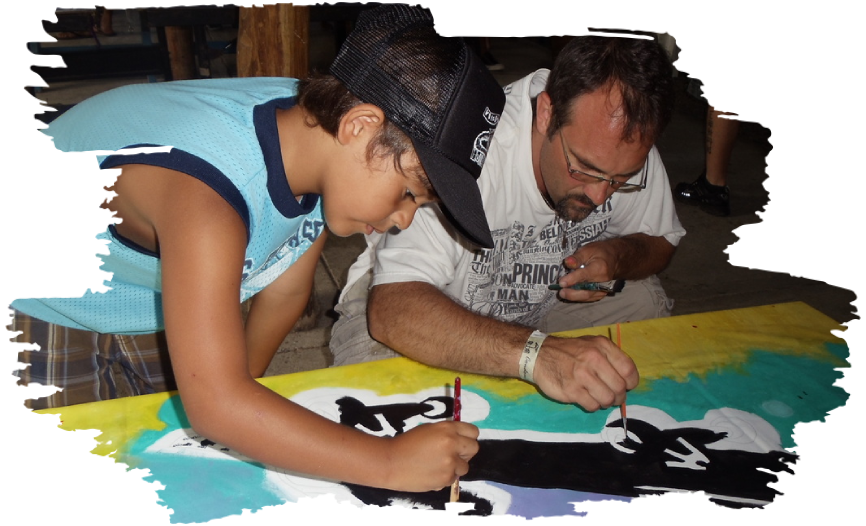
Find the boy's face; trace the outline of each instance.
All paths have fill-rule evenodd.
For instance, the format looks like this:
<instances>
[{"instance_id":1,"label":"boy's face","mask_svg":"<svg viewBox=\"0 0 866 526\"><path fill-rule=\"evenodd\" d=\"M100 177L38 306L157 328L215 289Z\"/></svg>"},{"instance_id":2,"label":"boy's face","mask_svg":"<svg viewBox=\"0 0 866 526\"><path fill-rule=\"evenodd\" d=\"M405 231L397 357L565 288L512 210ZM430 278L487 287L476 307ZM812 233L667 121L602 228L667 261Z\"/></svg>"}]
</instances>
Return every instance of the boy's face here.
<instances>
[{"instance_id":1,"label":"boy's face","mask_svg":"<svg viewBox=\"0 0 866 526\"><path fill-rule=\"evenodd\" d=\"M323 201L325 219L331 232L342 237L358 233L370 234L374 232L386 232L394 226L402 230L408 228L418 207L425 203L435 201L435 196L414 153L402 156L402 174L395 166L392 157L375 158L368 163L365 159L354 159L352 173L344 173L338 178L339 182L325 192L326 197Z\"/></svg>"}]
</instances>

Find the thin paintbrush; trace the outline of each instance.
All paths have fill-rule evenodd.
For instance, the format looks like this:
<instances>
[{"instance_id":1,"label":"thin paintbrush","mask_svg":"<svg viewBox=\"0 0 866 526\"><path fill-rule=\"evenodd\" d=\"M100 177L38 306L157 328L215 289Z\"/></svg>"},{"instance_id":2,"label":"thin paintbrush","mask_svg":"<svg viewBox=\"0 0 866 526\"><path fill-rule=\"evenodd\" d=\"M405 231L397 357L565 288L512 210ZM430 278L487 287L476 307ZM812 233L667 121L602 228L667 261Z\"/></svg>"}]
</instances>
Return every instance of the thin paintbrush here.
<instances>
[{"instance_id":1,"label":"thin paintbrush","mask_svg":"<svg viewBox=\"0 0 866 526\"><path fill-rule=\"evenodd\" d=\"M625 399L620 406L620 411L625 438L627 438L627 425L626 408L626 404ZM616 324L617 334L616 342L617 346L621 348L621 333L620 324ZM608 327L608 336L611 341L613 341L612 333L610 327Z\"/></svg>"},{"instance_id":2,"label":"thin paintbrush","mask_svg":"<svg viewBox=\"0 0 866 526\"><path fill-rule=\"evenodd\" d=\"M461 418L461 382L460 377L456 377L454 384L454 400L453 419L455 422L459 422ZM452 484L451 489L450 502L459 502L459 476Z\"/></svg>"},{"instance_id":3,"label":"thin paintbrush","mask_svg":"<svg viewBox=\"0 0 866 526\"><path fill-rule=\"evenodd\" d=\"M626 402L624 397L623 403L620 405L620 409L623 426L625 438L628 438L627 427L626 406ZM617 332L617 338L616 345L622 349L621 338L621 332L620 325L618 322L616 326Z\"/></svg>"}]
</instances>

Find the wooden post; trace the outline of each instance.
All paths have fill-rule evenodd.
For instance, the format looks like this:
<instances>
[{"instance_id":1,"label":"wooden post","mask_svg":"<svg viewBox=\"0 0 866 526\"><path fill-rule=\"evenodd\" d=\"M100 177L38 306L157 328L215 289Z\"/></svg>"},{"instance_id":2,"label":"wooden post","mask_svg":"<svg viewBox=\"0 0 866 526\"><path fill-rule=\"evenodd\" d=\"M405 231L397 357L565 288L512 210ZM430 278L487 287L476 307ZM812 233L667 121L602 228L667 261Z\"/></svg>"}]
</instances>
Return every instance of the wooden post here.
<instances>
[{"instance_id":1,"label":"wooden post","mask_svg":"<svg viewBox=\"0 0 866 526\"><path fill-rule=\"evenodd\" d=\"M303 78L308 74L309 7L289 4L277 4L260 7L240 7L238 21L237 64L237 77L269 76ZM320 311L314 284L314 289L308 300L307 307L295 324L291 332L305 331L316 327Z\"/></svg>"},{"instance_id":2,"label":"wooden post","mask_svg":"<svg viewBox=\"0 0 866 526\"><path fill-rule=\"evenodd\" d=\"M259 7L239 7L237 54L237 77L266 76L276 76L304 78L308 73L309 6L295 6L291 4L278 4Z\"/></svg>"},{"instance_id":3,"label":"wooden post","mask_svg":"<svg viewBox=\"0 0 866 526\"><path fill-rule=\"evenodd\" d=\"M169 26L165 27L166 42L169 52L169 57L171 68L172 80L184 80L197 78L195 54L194 52L192 28L187 26Z\"/></svg>"}]
</instances>

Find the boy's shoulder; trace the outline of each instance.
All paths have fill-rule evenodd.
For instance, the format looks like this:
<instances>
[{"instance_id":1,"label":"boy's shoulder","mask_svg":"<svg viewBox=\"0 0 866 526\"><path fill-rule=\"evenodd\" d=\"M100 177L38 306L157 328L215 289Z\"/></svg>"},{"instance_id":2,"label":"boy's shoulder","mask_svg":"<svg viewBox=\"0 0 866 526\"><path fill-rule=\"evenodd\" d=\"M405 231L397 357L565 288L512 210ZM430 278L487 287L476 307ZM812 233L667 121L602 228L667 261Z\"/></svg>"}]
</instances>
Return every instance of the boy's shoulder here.
<instances>
[{"instance_id":1,"label":"boy's shoulder","mask_svg":"<svg viewBox=\"0 0 866 526\"><path fill-rule=\"evenodd\" d=\"M117 96L123 96L126 92L177 93L230 93L235 92L260 93L265 97L276 95L281 96L292 96L297 93L298 79L283 77L243 77L236 78L200 79L184 80L128 85L108 91L106 95L113 94Z\"/></svg>"}]
</instances>

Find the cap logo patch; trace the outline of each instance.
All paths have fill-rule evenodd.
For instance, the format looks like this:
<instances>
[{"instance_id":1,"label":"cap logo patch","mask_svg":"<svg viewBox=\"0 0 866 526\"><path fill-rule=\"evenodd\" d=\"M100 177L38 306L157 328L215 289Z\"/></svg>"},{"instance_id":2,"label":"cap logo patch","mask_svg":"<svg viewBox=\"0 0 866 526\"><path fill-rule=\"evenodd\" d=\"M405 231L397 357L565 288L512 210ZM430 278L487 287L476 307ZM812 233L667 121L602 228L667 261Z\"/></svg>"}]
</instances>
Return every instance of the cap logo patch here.
<instances>
[{"instance_id":1,"label":"cap logo patch","mask_svg":"<svg viewBox=\"0 0 866 526\"><path fill-rule=\"evenodd\" d=\"M483 114L483 118L491 127L489 130L483 131L475 138L470 159L479 166L482 166L486 157L493 132L500 118L500 114L492 112L489 107L485 107Z\"/></svg>"}]
</instances>

